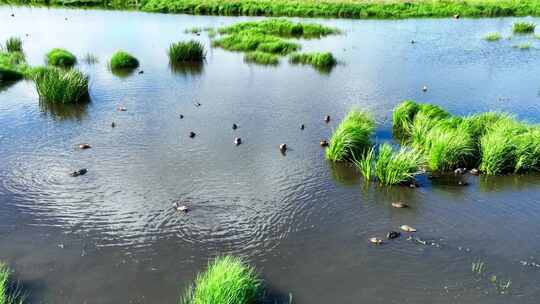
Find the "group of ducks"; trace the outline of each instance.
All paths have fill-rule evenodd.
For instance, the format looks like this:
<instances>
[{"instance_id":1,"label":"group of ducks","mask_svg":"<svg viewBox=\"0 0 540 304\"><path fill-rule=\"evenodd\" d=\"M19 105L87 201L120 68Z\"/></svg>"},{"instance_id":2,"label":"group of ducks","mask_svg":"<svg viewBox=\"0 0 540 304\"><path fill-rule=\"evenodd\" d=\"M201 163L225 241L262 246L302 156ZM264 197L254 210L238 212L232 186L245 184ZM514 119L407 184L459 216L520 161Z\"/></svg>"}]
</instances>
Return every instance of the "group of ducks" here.
<instances>
[{"instance_id":1,"label":"group of ducks","mask_svg":"<svg viewBox=\"0 0 540 304\"><path fill-rule=\"evenodd\" d=\"M401 233L397 231L389 231L386 236L387 240L389 240L397 238L401 236ZM398 228L406 232L413 233L417 231L416 229L408 225L402 225ZM384 240L380 238L377 237L373 237L368 240L373 244L378 245L384 244ZM392 202L392 207L400 209L410 207L406 204L401 202Z\"/></svg>"}]
</instances>

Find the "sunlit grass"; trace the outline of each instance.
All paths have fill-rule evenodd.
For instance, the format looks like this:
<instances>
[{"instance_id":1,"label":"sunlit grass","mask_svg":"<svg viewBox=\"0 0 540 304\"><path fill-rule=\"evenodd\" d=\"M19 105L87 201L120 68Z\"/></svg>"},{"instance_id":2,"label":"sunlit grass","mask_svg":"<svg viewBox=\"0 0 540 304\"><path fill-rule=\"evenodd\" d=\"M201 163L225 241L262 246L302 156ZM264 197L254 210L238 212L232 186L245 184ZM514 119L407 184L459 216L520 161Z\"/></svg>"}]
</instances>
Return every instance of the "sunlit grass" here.
<instances>
[{"instance_id":1,"label":"sunlit grass","mask_svg":"<svg viewBox=\"0 0 540 304\"><path fill-rule=\"evenodd\" d=\"M491 32L493 33L489 33L484 36L483 39L490 42L499 41L501 39L501 35L497 32Z\"/></svg>"},{"instance_id":2,"label":"sunlit grass","mask_svg":"<svg viewBox=\"0 0 540 304\"><path fill-rule=\"evenodd\" d=\"M195 40L184 42L179 42L171 44L168 51L168 55L171 63L188 62L202 62L205 58L206 54L205 49L203 44Z\"/></svg>"},{"instance_id":3,"label":"sunlit grass","mask_svg":"<svg viewBox=\"0 0 540 304\"><path fill-rule=\"evenodd\" d=\"M529 42L524 42L524 43L513 45L513 47L521 50L529 50L532 46L533 45Z\"/></svg>"},{"instance_id":4,"label":"sunlit grass","mask_svg":"<svg viewBox=\"0 0 540 304\"><path fill-rule=\"evenodd\" d=\"M513 32L519 34L534 33L536 25L535 23L529 22L517 22L513 24L512 28Z\"/></svg>"},{"instance_id":5,"label":"sunlit grass","mask_svg":"<svg viewBox=\"0 0 540 304\"><path fill-rule=\"evenodd\" d=\"M70 52L64 49L56 48L48 52L46 56L46 61L48 65L59 67L72 67L77 61L76 56Z\"/></svg>"},{"instance_id":6,"label":"sunlit grass","mask_svg":"<svg viewBox=\"0 0 540 304\"><path fill-rule=\"evenodd\" d=\"M139 62L137 58L136 58L132 55L124 51L120 50L117 50L112 56L109 62L109 65L112 70L127 69L134 69L138 67L139 66Z\"/></svg>"},{"instance_id":7,"label":"sunlit grass","mask_svg":"<svg viewBox=\"0 0 540 304\"><path fill-rule=\"evenodd\" d=\"M423 162L423 157L418 151L404 147L395 152L391 145L386 143L380 146L375 162L375 175L379 183L386 185L396 185L405 183L414 180L414 176L419 172Z\"/></svg>"},{"instance_id":8,"label":"sunlit grass","mask_svg":"<svg viewBox=\"0 0 540 304\"><path fill-rule=\"evenodd\" d=\"M12 277L12 272L5 263L0 262L0 304L24 304L25 296L23 295L19 285L15 282L13 282Z\"/></svg>"},{"instance_id":9,"label":"sunlit grass","mask_svg":"<svg viewBox=\"0 0 540 304\"><path fill-rule=\"evenodd\" d=\"M37 91L39 96L42 101L56 103L74 103L84 101L88 96L88 77L81 72L75 69L65 70L53 67L49 67L36 70L34 77Z\"/></svg>"},{"instance_id":10,"label":"sunlit grass","mask_svg":"<svg viewBox=\"0 0 540 304\"><path fill-rule=\"evenodd\" d=\"M333 161L339 161L352 160L353 156L361 155L371 147L371 137L374 130L374 121L368 113L357 110L351 110L342 121L334 132L330 140L329 146L326 150L326 159Z\"/></svg>"},{"instance_id":11,"label":"sunlit grass","mask_svg":"<svg viewBox=\"0 0 540 304\"><path fill-rule=\"evenodd\" d=\"M316 38L339 33L338 29L314 23L293 22L285 19L266 19L261 21L253 21L237 23L230 26L227 26L219 29L220 34L230 34L248 31L257 32L262 34L283 37L293 37Z\"/></svg>"},{"instance_id":12,"label":"sunlit grass","mask_svg":"<svg viewBox=\"0 0 540 304\"><path fill-rule=\"evenodd\" d=\"M294 64L308 64L313 66L316 68L320 68L327 69L333 67L337 62L332 53L328 52L319 52L315 53L295 53L290 55L290 62Z\"/></svg>"},{"instance_id":13,"label":"sunlit grass","mask_svg":"<svg viewBox=\"0 0 540 304\"><path fill-rule=\"evenodd\" d=\"M299 49L300 45L296 43L287 41L281 38L265 34L251 30L236 32L213 40L213 45L228 50L245 52L258 51L276 54L286 55Z\"/></svg>"},{"instance_id":14,"label":"sunlit grass","mask_svg":"<svg viewBox=\"0 0 540 304\"><path fill-rule=\"evenodd\" d=\"M279 62L279 58L276 54L267 53L259 51L255 51L253 52L246 53L244 57L245 62L251 62L264 65L277 65Z\"/></svg>"},{"instance_id":15,"label":"sunlit grass","mask_svg":"<svg viewBox=\"0 0 540 304\"><path fill-rule=\"evenodd\" d=\"M2 48L3 51L8 52L18 52L22 53L23 51L22 44L22 40L18 37L9 37L5 42Z\"/></svg>"}]
</instances>

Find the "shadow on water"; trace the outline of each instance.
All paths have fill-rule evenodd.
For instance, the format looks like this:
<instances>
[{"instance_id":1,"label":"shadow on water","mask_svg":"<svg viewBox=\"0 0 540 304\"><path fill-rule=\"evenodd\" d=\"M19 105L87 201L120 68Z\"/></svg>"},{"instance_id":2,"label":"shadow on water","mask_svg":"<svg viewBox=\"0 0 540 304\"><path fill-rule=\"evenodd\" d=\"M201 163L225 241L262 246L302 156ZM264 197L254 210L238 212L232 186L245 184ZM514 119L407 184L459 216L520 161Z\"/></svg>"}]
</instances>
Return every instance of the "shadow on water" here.
<instances>
[{"instance_id":1,"label":"shadow on water","mask_svg":"<svg viewBox=\"0 0 540 304\"><path fill-rule=\"evenodd\" d=\"M112 74L120 78L126 78L134 74L136 68L117 68L115 69L110 69Z\"/></svg>"},{"instance_id":2,"label":"shadow on water","mask_svg":"<svg viewBox=\"0 0 540 304\"><path fill-rule=\"evenodd\" d=\"M0 82L0 93L1 93L5 91L12 87L12 86L18 82L19 81L7 81L5 82Z\"/></svg>"},{"instance_id":3,"label":"shadow on water","mask_svg":"<svg viewBox=\"0 0 540 304\"><path fill-rule=\"evenodd\" d=\"M51 116L53 119L60 120L81 120L87 116L87 109L90 99L86 100L87 101L71 104L55 103L47 102L40 100L39 103L40 110L44 113Z\"/></svg>"},{"instance_id":4,"label":"shadow on water","mask_svg":"<svg viewBox=\"0 0 540 304\"><path fill-rule=\"evenodd\" d=\"M192 76L200 75L203 73L204 69L204 63L190 62L186 63L169 63L169 67L172 73L175 74L181 75Z\"/></svg>"},{"instance_id":5,"label":"shadow on water","mask_svg":"<svg viewBox=\"0 0 540 304\"><path fill-rule=\"evenodd\" d=\"M352 164L343 162L328 162L329 168L330 168L332 177L338 184L346 186L355 186L360 176L356 169Z\"/></svg>"},{"instance_id":6,"label":"shadow on water","mask_svg":"<svg viewBox=\"0 0 540 304\"><path fill-rule=\"evenodd\" d=\"M540 184L540 179L539 181L540 174L528 174L526 175L517 175L495 176L480 176L478 180L479 180L479 187L480 191L485 192L496 192L508 190L517 191L524 190L530 188L538 187Z\"/></svg>"}]
</instances>

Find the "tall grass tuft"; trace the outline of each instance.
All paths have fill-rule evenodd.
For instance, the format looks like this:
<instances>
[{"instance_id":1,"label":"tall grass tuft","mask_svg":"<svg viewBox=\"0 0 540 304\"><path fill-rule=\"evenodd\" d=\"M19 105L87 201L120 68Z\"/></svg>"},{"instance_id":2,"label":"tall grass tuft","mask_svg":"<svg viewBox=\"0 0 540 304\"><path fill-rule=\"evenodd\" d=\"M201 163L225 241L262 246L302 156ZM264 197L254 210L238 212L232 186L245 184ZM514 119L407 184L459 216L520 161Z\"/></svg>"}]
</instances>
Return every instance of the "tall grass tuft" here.
<instances>
[{"instance_id":1,"label":"tall grass tuft","mask_svg":"<svg viewBox=\"0 0 540 304\"><path fill-rule=\"evenodd\" d=\"M401 184L412 181L415 175L419 172L423 161L422 155L416 150L403 147L398 151L394 151L391 145L385 143L379 147L379 151L375 163L375 174L379 183L386 185L394 185Z\"/></svg>"},{"instance_id":2,"label":"tall grass tuft","mask_svg":"<svg viewBox=\"0 0 540 304\"><path fill-rule=\"evenodd\" d=\"M67 67L72 67L77 61L76 56L74 55L70 52L64 49L56 48L55 48L46 54L46 60L47 64L53 66L66 68Z\"/></svg>"},{"instance_id":3,"label":"tall grass tuft","mask_svg":"<svg viewBox=\"0 0 540 304\"><path fill-rule=\"evenodd\" d=\"M295 53L290 55L290 62L294 64L310 64L316 68L323 69L328 69L334 66L337 62L332 53L328 52L320 52L318 53Z\"/></svg>"},{"instance_id":4,"label":"tall grass tuft","mask_svg":"<svg viewBox=\"0 0 540 304\"><path fill-rule=\"evenodd\" d=\"M111 70L134 69L135 69L139 66L139 62L137 58L136 58L132 55L124 51L120 50L117 50L112 56L109 62L109 67L110 65Z\"/></svg>"},{"instance_id":5,"label":"tall grass tuft","mask_svg":"<svg viewBox=\"0 0 540 304\"><path fill-rule=\"evenodd\" d=\"M52 67L36 70L34 78L38 94L42 101L56 103L74 103L86 100L88 97L88 77L78 70L72 69L66 71Z\"/></svg>"},{"instance_id":6,"label":"tall grass tuft","mask_svg":"<svg viewBox=\"0 0 540 304\"><path fill-rule=\"evenodd\" d=\"M442 122L429 131L424 142L424 150L429 168L433 171L445 172L453 170L459 167L465 167L471 163L477 151L475 143L466 124L460 123L456 126Z\"/></svg>"},{"instance_id":7,"label":"tall grass tuft","mask_svg":"<svg viewBox=\"0 0 540 304\"><path fill-rule=\"evenodd\" d=\"M517 22L513 24L512 29L514 33L520 34L533 33L535 30L536 24L531 22Z\"/></svg>"},{"instance_id":8,"label":"tall grass tuft","mask_svg":"<svg viewBox=\"0 0 540 304\"><path fill-rule=\"evenodd\" d=\"M171 63L188 62L202 62L205 58L206 54L205 49L203 44L195 40L184 42L179 42L171 44L168 51L169 58Z\"/></svg>"},{"instance_id":9,"label":"tall grass tuft","mask_svg":"<svg viewBox=\"0 0 540 304\"><path fill-rule=\"evenodd\" d=\"M179 303L184 304L254 304L259 302L262 297L262 285L260 280L254 269L244 263L241 259L229 256L225 256L216 259L214 262L210 263L206 272L199 274L193 284L180 299Z\"/></svg>"},{"instance_id":10,"label":"tall grass tuft","mask_svg":"<svg viewBox=\"0 0 540 304\"><path fill-rule=\"evenodd\" d=\"M351 160L356 155L362 155L371 145L371 138L374 128L374 121L368 113L357 110L351 110L342 121L333 134L330 140L330 144L326 150L326 159L333 161L340 161Z\"/></svg>"},{"instance_id":11,"label":"tall grass tuft","mask_svg":"<svg viewBox=\"0 0 540 304\"><path fill-rule=\"evenodd\" d=\"M0 304L24 304L25 297L22 293L19 285L11 281L11 277L12 271L8 268L6 264L0 262Z\"/></svg>"},{"instance_id":12,"label":"tall grass tuft","mask_svg":"<svg viewBox=\"0 0 540 304\"><path fill-rule=\"evenodd\" d=\"M7 52L18 52L22 53L23 52L22 45L22 40L18 37L11 37L6 40L6 41L3 48L2 49Z\"/></svg>"},{"instance_id":13,"label":"tall grass tuft","mask_svg":"<svg viewBox=\"0 0 540 304\"><path fill-rule=\"evenodd\" d=\"M415 119L418 113L420 117L416 123L419 126L416 126L416 132L419 132L424 127L428 128L434 124L438 120L449 117L451 115L446 111L438 106L430 104L419 104L411 100L405 100L396 106L393 111L392 118L393 133L403 139L407 139L412 136L415 131Z\"/></svg>"},{"instance_id":14,"label":"tall grass tuft","mask_svg":"<svg viewBox=\"0 0 540 304\"><path fill-rule=\"evenodd\" d=\"M354 154L353 157L353 162L355 165L357 169L362 175L364 179L364 180L369 181L374 177L374 170L375 152L375 148L371 147L361 158L357 158Z\"/></svg>"},{"instance_id":15,"label":"tall grass tuft","mask_svg":"<svg viewBox=\"0 0 540 304\"><path fill-rule=\"evenodd\" d=\"M501 39L501 35L497 32L491 32L493 33L489 33L485 35L484 35L483 39L487 41L492 42L499 41Z\"/></svg>"},{"instance_id":16,"label":"tall grass tuft","mask_svg":"<svg viewBox=\"0 0 540 304\"><path fill-rule=\"evenodd\" d=\"M255 52L250 52L245 54L244 59L245 61L264 65L275 65L279 64L279 58L276 54L267 53L259 51L253 51Z\"/></svg>"}]
</instances>

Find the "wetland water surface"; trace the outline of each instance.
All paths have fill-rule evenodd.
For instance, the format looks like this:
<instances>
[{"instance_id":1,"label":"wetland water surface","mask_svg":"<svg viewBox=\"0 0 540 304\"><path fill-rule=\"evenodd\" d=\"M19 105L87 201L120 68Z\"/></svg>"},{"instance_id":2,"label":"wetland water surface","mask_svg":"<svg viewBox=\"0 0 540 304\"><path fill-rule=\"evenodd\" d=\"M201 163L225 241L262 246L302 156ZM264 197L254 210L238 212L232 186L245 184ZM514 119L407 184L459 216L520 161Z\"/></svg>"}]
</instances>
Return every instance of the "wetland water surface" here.
<instances>
[{"instance_id":1,"label":"wetland water surface","mask_svg":"<svg viewBox=\"0 0 540 304\"><path fill-rule=\"evenodd\" d=\"M172 303L212 257L228 253L244 257L260 271L273 297L286 300L292 294L294 303L538 303L540 292L540 269L522 262L540 262L540 180L539 176L468 177L469 187L460 187L421 179L421 189L365 185L352 169L327 163L318 140L328 138L340 119L353 106L371 111L377 119L377 140L391 140L391 108L405 98L438 104L459 115L491 110L507 111L532 122L540 122L540 52L533 37L489 43L481 39L486 32L498 31L508 35L514 19L431 19L394 21L310 20L340 28L345 34L301 42L305 50L331 51L342 62L326 75L306 66L290 66L284 59L277 68L244 64L242 54L209 48L205 64L199 69L170 71L166 50L171 42L195 38L209 46L209 37L183 33L186 28L222 26L251 18L148 14L131 12L15 8L1 7L0 41L14 35L24 37L23 46L30 65L42 64L45 53L56 46L68 49L81 58L87 53L99 56L99 62L90 66L81 60L78 67L91 76L91 102L84 106L51 108L40 105L33 83L23 81L0 89L0 260L7 261L30 294L30 303ZM117 78L107 68L107 59L119 48L138 56L143 72ZM398 228L402 223L416 227L420 236L436 245L422 245L403 236L382 246L373 246L368 239ZM193 211L180 215L170 206L177 200L186 201ZM492 275L511 286L503 295L489 279ZM510 47L518 41L530 39L534 47L525 51ZM484 262L486 270L479 275L471 271L472 262ZM73 179L68 172L87 167L88 174ZM410 209L392 209L391 203L398 200L408 203ZM277 148L282 142L291 147L284 157ZM78 143L91 143L92 149L78 150ZM325 114L333 116L329 125L322 122ZM238 147L232 143L237 135L244 142ZM127 108L127 112L117 112L119 104ZM198 135L189 139L190 130Z\"/></svg>"}]
</instances>

